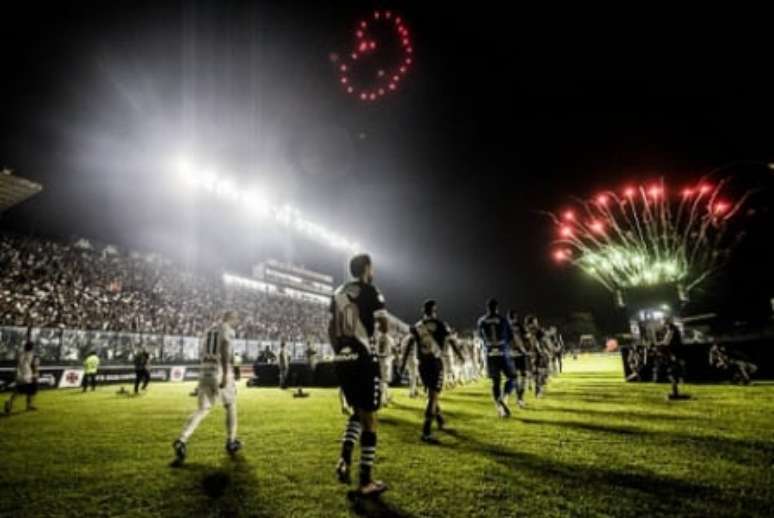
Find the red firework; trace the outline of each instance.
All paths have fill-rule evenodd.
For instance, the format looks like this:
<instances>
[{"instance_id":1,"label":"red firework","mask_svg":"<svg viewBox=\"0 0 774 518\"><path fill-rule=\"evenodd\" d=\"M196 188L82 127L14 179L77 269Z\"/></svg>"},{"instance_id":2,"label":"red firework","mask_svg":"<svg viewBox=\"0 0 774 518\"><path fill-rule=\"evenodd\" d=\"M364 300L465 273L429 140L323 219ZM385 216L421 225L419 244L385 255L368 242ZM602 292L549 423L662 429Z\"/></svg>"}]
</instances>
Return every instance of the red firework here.
<instances>
[{"instance_id":1,"label":"red firework","mask_svg":"<svg viewBox=\"0 0 774 518\"><path fill-rule=\"evenodd\" d=\"M387 10L375 10L366 18L358 21L353 32L353 45L350 53L344 53L343 63L338 64L339 82L346 93L367 102L374 101L398 90L398 85L408 73L414 61L413 54L413 46L409 29L402 18Z\"/></svg>"}]
</instances>

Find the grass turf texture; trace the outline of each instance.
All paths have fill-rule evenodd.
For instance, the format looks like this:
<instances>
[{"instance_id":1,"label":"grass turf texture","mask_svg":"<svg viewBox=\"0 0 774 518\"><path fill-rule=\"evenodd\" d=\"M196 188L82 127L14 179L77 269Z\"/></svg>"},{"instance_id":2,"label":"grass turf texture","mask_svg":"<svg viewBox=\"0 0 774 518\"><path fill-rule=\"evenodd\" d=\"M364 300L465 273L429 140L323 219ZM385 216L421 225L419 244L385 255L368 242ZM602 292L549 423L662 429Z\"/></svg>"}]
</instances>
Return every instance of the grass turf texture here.
<instances>
[{"instance_id":1,"label":"grass turf texture","mask_svg":"<svg viewBox=\"0 0 774 518\"><path fill-rule=\"evenodd\" d=\"M117 386L99 387L96 393L67 390L42 392L37 400L38 412L24 413L21 399L13 416L0 418L0 516L349 516L353 515L384 516L771 516L774 509L774 383L750 386L687 386L693 400L668 402L666 385L623 383L617 356L586 356L576 361L566 359L566 372L551 381L545 399L527 398L528 407L507 420L496 419L487 381L445 392L441 400L451 432L438 434L443 444L434 447L419 442L423 399L408 399L406 390L394 390L395 402L381 413L375 474L392 486L379 503L348 500L346 489L333 479L345 417L340 414L336 390L311 389L312 397L300 399L277 389L239 389L240 435L246 446L234 461L225 454L224 411L215 408L190 441L186 467L171 469L172 443L195 404L190 384L152 384L147 394L136 398L116 395Z\"/></svg>"}]
</instances>

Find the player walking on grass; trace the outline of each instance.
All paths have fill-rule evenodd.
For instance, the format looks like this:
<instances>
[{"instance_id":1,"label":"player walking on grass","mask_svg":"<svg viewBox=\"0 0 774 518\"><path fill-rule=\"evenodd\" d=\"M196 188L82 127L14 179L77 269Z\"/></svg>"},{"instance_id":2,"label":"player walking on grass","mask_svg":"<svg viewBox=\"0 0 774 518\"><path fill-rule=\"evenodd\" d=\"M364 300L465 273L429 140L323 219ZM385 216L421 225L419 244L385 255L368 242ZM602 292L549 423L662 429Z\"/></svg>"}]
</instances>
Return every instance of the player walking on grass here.
<instances>
[{"instance_id":1,"label":"player walking on grass","mask_svg":"<svg viewBox=\"0 0 774 518\"><path fill-rule=\"evenodd\" d=\"M137 349L134 356L135 372L134 394L137 395L141 385L144 392L147 388L150 379L150 372L149 368L150 364L150 356L145 348L142 347Z\"/></svg>"},{"instance_id":2,"label":"player walking on grass","mask_svg":"<svg viewBox=\"0 0 774 518\"><path fill-rule=\"evenodd\" d=\"M402 369L407 368L408 379L409 383L409 397L414 398L418 397L419 391L418 392L419 374L419 364L416 355L409 355L407 364L399 371L401 375L405 371ZM400 350L404 356L406 354L406 350L409 346L411 341L411 335L409 332L402 340Z\"/></svg>"},{"instance_id":3,"label":"player walking on grass","mask_svg":"<svg viewBox=\"0 0 774 518\"><path fill-rule=\"evenodd\" d=\"M380 390L381 394L381 406L387 407L391 399L389 391L389 385L392 379L393 364L394 356L394 342L389 333L379 333L376 343L377 345L376 350L379 361L380 371L381 386Z\"/></svg>"},{"instance_id":4,"label":"player walking on grass","mask_svg":"<svg viewBox=\"0 0 774 518\"><path fill-rule=\"evenodd\" d=\"M492 392L499 417L510 417L510 410L504 401L513 389L516 373L510 353L511 343L513 339L511 327L507 319L498 314L498 300L490 299L487 303L487 313L478 320L477 327L486 350L488 374L492 381ZM504 392L501 388L501 378L504 374L506 378Z\"/></svg>"},{"instance_id":5,"label":"player walking on grass","mask_svg":"<svg viewBox=\"0 0 774 518\"><path fill-rule=\"evenodd\" d=\"M682 380L684 375L683 344L681 331L674 321L673 317L669 317L665 324L666 333L660 345L660 353L667 366L668 377L671 384L672 390L668 397L671 400L681 400L690 398L690 395L679 393L679 384Z\"/></svg>"},{"instance_id":6,"label":"player walking on grass","mask_svg":"<svg viewBox=\"0 0 774 518\"><path fill-rule=\"evenodd\" d=\"M432 436L431 430L434 419L439 429L443 429L445 422L438 402L444 383L444 367L443 358L447 350L447 346L451 346L458 359L462 362L463 356L456 342L451 337L451 332L447 324L437 318L437 304L435 300L426 300L423 308L424 314L421 320L410 328L410 339L407 344L401 364L402 373L411 353L415 348L419 366L419 371L422 381L428 392L428 399L421 438L425 443L438 444L437 439Z\"/></svg>"},{"instance_id":7,"label":"player walking on grass","mask_svg":"<svg viewBox=\"0 0 774 518\"><path fill-rule=\"evenodd\" d=\"M517 398L517 403L520 408L525 407L524 396L528 374L528 350L525 341L525 332L518 315L514 310L509 310L509 321L513 337L511 348L511 354L513 359L513 363L517 376L515 379L515 387Z\"/></svg>"},{"instance_id":8,"label":"player walking on grass","mask_svg":"<svg viewBox=\"0 0 774 518\"><path fill-rule=\"evenodd\" d=\"M242 448L242 443L236 438L237 425L236 388L232 358L235 333L234 328L238 322L238 314L234 311L227 311L223 317L222 322L211 327L204 336L200 348L200 359L201 363L198 387L198 408L188 419L179 438L173 442L177 464L184 462L187 452L187 442L201 422L209 413L217 398L220 397L226 411L226 424L227 434L226 449L228 453L233 455Z\"/></svg>"},{"instance_id":9,"label":"player walking on grass","mask_svg":"<svg viewBox=\"0 0 774 518\"><path fill-rule=\"evenodd\" d=\"M373 265L369 255L362 254L352 257L349 266L351 275L354 279L339 286L332 297L331 310L332 316L329 327L329 335L334 352L335 369L345 397L354 412L347 422L342 442L341 455L335 471L340 482L350 484L350 471L354 446L359 438L361 450L358 494L365 496L376 496L388 489L385 483L373 480L372 473L377 443L377 413L381 400L381 384L378 358L373 351L373 339L377 324L381 333L388 332L388 320L383 296L373 284Z\"/></svg>"},{"instance_id":10,"label":"player walking on grass","mask_svg":"<svg viewBox=\"0 0 774 518\"><path fill-rule=\"evenodd\" d=\"M12 413L14 400L20 395L26 396L26 410L31 411L37 410L33 403L38 390L39 362L39 358L34 352L34 344L30 339L25 343L24 350L19 353L17 359L15 392L11 396L5 403L4 409L6 414Z\"/></svg>"},{"instance_id":11,"label":"player walking on grass","mask_svg":"<svg viewBox=\"0 0 774 518\"><path fill-rule=\"evenodd\" d=\"M549 344L545 332L540 325L537 317L533 315L528 315L525 320L525 328L527 332L527 338L531 346L532 353L530 358L534 382L535 394L536 398L542 398L547 381L550 362Z\"/></svg>"}]
</instances>

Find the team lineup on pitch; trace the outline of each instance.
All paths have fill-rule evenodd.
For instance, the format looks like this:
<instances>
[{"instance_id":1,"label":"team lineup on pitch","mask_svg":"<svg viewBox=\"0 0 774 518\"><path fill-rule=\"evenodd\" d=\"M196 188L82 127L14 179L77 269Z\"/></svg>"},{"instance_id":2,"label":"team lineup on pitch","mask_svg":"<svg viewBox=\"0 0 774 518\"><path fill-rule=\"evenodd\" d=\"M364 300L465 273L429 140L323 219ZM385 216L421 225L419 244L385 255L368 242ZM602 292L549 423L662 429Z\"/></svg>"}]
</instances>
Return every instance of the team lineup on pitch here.
<instances>
[{"instance_id":1,"label":"team lineup on pitch","mask_svg":"<svg viewBox=\"0 0 774 518\"><path fill-rule=\"evenodd\" d=\"M751 387L690 386L691 402L666 402L663 385L625 385L618 355L583 355L576 361L567 359L565 372L552 381L543 400L527 394L527 407L508 420L493 419L490 389L485 381L443 393L444 407L451 430L440 435L443 445L430 447L418 440L418 426L424 411L424 401L409 398L406 389L395 389L393 403L381 414L378 471L392 486L378 509L366 508L365 514L404 516L554 516L558 514L638 516L671 512L684 516L765 515L772 506L772 461L774 457L771 384L761 383ZM152 384L140 398L117 396L114 387L99 387L96 392L48 391L39 394L38 411L0 420L3 468L0 474L0 516L67 516L92 512L120 516L349 516L353 511L331 473L341 435L341 417L336 389L312 389L310 398L296 399L278 389L239 389L240 435L246 447L233 460L223 449L225 413L216 407L191 440L186 468L170 469L169 438L197 404L189 395L193 384Z\"/></svg>"}]
</instances>

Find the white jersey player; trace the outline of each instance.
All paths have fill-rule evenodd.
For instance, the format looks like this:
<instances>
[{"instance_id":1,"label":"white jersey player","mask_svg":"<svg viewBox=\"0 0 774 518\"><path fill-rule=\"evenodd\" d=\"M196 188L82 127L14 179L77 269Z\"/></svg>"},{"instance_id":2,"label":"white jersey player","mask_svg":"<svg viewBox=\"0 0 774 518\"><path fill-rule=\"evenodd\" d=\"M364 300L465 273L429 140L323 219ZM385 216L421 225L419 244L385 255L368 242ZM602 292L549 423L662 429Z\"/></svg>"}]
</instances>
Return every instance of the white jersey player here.
<instances>
[{"instance_id":1,"label":"white jersey player","mask_svg":"<svg viewBox=\"0 0 774 518\"><path fill-rule=\"evenodd\" d=\"M387 333L381 333L376 343L377 351L377 356L379 361L381 390L381 400L382 406L387 406L391 398L388 392L389 384L392 379L394 354L394 342L391 336Z\"/></svg>"},{"instance_id":2,"label":"white jersey player","mask_svg":"<svg viewBox=\"0 0 774 518\"><path fill-rule=\"evenodd\" d=\"M185 460L188 440L201 422L209 413L213 404L220 398L226 411L226 420L227 436L226 449L229 454L235 454L242 446L241 442L236 438L237 424L236 393L233 364L233 344L235 337L234 327L238 320L238 314L234 311L228 311L224 315L222 322L208 329L203 337L200 347L200 373L198 387L198 408L189 418L180 436L173 444L176 456L176 463L180 464Z\"/></svg>"},{"instance_id":3,"label":"white jersey player","mask_svg":"<svg viewBox=\"0 0 774 518\"><path fill-rule=\"evenodd\" d=\"M409 357L406 365L406 369L409 380L409 398L415 398L418 396L419 366L417 355L409 355ZM409 345L412 338L410 333L405 336L401 342L401 354L403 354Z\"/></svg>"}]
</instances>

